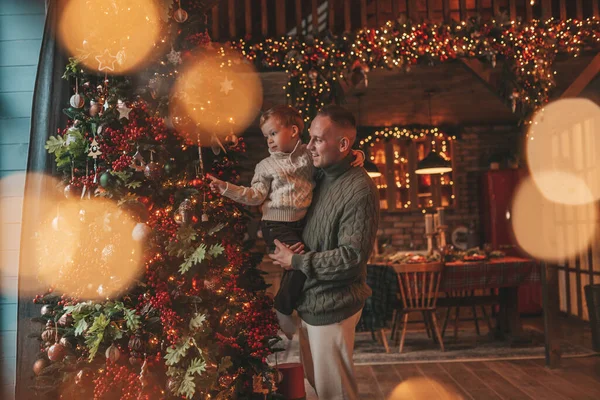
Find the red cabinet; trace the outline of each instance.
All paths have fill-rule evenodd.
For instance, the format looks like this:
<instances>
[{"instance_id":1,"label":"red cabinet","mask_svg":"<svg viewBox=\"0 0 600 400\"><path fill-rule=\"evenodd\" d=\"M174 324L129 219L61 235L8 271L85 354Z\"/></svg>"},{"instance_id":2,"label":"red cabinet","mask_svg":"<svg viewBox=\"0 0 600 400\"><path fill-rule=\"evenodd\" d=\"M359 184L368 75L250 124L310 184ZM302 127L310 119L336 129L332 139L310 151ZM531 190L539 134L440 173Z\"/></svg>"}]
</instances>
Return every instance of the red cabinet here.
<instances>
[{"instance_id":1,"label":"red cabinet","mask_svg":"<svg viewBox=\"0 0 600 400\"><path fill-rule=\"evenodd\" d=\"M494 249L505 251L507 255L520 256L525 256L517 246L512 229L512 212L511 207L513 197L520 181L527 173L522 169L506 169L504 170L492 170L484 173L482 181L482 189L481 220L485 243L490 243ZM536 314L542 312L541 299L541 283L522 285L519 290L519 312L527 314Z\"/></svg>"}]
</instances>

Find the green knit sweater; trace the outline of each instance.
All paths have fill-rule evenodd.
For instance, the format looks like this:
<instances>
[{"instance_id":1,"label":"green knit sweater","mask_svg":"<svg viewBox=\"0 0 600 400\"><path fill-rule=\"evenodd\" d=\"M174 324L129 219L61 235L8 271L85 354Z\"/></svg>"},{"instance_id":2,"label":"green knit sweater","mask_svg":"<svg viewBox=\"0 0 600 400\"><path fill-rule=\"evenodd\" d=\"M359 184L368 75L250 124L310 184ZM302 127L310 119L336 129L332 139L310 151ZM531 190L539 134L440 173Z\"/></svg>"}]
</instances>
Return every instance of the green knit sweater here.
<instances>
[{"instance_id":1,"label":"green knit sweater","mask_svg":"<svg viewBox=\"0 0 600 400\"><path fill-rule=\"evenodd\" d=\"M373 248L379 220L379 199L376 187L364 169L351 167L352 155L335 165L325 168L315 190L312 204L309 209L303 236L303 242L310 251L302 255L294 255L292 259L292 268L303 271L307 278L297 309L300 316L306 323L317 326L337 323L353 315L363 308L365 301L371 294L371 290L366 283L367 261Z\"/></svg>"}]
</instances>

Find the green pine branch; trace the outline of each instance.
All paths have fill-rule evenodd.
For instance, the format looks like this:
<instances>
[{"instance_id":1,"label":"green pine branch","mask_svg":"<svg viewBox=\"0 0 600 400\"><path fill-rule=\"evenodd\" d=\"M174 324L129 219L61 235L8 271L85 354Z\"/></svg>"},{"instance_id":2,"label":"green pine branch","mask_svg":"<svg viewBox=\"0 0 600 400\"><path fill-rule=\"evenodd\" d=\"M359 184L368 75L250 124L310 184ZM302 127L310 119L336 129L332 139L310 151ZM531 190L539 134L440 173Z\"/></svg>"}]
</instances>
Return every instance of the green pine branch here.
<instances>
[{"instance_id":1,"label":"green pine branch","mask_svg":"<svg viewBox=\"0 0 600 400\"><path fill-rule=\"evenodd\" d=\"M175 348L171 347L167 348L167 353L164 358L166 360L165 363L168 366L172 366L180 362L182 358L186 355L188 350L190 347L190 337L183 337L175 347Z\"/></svg>"},{"instance_id":2,"label":"green pine branch","mask_svg":"<svg viewBox=\"0 0 600 400\"><path fill-rule=\"evenodd\" d=\"M205 259L206 253L206 245L202 242L196 249L191 255L191 256L184 261L180 266L179 271L182 274L184 274L190 270L193 265L200 263Z\"/></svg>"},{"instance_id":3,"label":"green pine branch","mask_svg":"<svg viewBox=\"0 0 600 400\"><path fill-rule=\"evenodd\" d=\"M89 361L91 362L94 358L104 337L105 331L111 320L104 314L100 314L95 318L93 323L87 332L85 342L88 348L89 352Z\"/></svg>"}]
</instances>

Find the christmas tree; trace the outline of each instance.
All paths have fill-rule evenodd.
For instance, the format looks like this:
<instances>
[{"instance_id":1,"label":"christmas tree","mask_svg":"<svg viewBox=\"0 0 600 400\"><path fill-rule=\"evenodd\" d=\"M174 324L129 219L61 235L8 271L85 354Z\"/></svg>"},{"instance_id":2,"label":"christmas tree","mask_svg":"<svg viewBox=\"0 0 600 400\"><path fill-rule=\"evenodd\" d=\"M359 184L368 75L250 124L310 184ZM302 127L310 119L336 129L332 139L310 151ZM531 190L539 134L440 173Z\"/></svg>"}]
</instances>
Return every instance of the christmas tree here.
<instances>
[{"instance_id":1,"label":"christmas tree","mask_svg":"<svg viewBox=\"0 0 600 400\"><path fill-rule=\"evenodd\" d=\"M143 69L124 69L132 54L121 37L131 38L129 32L119 32L121 51L115 53L95 45L93 39L101 34L88 27L84 33L83 48L73 54L64 76L72 86L74 93L64 111L70 123L47 141L46 149L53 155L65 198L56 205L56 213L43 222L36 238L40 277L50 288L33 300L43 305L38 322L43 324L39 357L32 368L35 374L34 390L49 397L71 399L254 398L275 397L277 374L265 361L278 338L271 298L266 295L266 285L256 265L263 256L251 253L246 233L247 212L229 200L209 193L207 172L233 182L240 178L236 166L246 150L244 140L233 133L242 126L239 103L228 105L226 96L245 86L244 62L212 44L205 30L207 2L161 2L159 35ZM93 7L105 7L98 14L131 18L121 7L123 1L95 2ZM244 94L246 120L257 116L248 111L261 107L255 97ZM203 67L210 68L212 76L198 78ZM131 10L142 5L128 1ZM218 86L213 91L207 80Z\"/></svg>"}]
</instances>

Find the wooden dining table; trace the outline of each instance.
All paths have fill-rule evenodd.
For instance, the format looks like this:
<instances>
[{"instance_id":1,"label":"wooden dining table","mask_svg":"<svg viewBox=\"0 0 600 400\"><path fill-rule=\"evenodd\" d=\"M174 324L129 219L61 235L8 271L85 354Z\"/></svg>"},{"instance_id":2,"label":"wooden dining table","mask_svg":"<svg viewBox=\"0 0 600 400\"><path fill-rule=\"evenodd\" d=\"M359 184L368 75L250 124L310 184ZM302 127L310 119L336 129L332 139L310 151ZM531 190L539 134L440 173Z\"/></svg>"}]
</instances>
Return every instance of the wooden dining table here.
<instances>
[{"instance_id":1,"label":"wooden dining table","mask_svg":"<svg viewBox=\"0 0 600 400\"><path fill-rule=\"evenodd\" d=\"M515 257L503 257L477 261L454 261L445 263L441 281L439 291L444 292L497 289L498 295L499 312L496 318L497 323L494 335L500 338L508 338L515 342L527 340L524 334L518 310L518 288L521 284L540 282L541 278L541 267L535 260ZM363 315L362 328L372 330L378 327L384 327L391 316L393 309L399 306L397 298L398 288L396 273L402 267L402 263L369 263L367 271L367 282L372 289L373 294L367 302Z\"/></svg>"}]
</instances>

